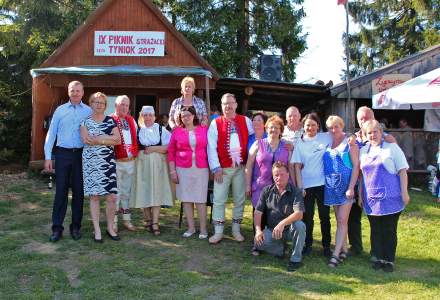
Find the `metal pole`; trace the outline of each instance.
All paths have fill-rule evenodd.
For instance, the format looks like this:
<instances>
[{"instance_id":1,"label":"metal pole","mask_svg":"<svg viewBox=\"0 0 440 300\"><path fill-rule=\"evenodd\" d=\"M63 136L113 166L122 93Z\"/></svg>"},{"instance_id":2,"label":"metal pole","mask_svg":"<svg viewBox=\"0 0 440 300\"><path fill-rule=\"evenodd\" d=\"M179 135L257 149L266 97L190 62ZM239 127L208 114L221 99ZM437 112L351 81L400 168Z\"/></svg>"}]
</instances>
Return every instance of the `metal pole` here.
<instances>
[{"instance_id":1,"label":"metal pole","mask_svg":"<svg viewBox=\"0 0 440 300\"><path fill-rule=\"evenodd\" d=\"M345 47L346 53L346 74L347 92L346 113L347 116L348 128L350 132L354 132L354 122L352 105L351 100L351 94L350 73L350 61L349 40L349 21L348 0L345 2L346 18L346 43Z\"/></svg>"}]
</instances>

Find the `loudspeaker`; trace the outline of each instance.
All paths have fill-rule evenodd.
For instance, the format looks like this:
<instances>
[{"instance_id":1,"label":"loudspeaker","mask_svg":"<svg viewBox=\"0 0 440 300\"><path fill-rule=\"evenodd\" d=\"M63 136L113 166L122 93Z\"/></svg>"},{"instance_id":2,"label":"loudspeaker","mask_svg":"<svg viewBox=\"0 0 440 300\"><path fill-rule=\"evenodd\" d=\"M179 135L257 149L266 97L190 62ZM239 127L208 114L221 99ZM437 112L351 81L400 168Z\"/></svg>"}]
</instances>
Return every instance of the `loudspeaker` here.
<instances>
[{"instance_id":1,"label":"loudspeaker","mask_svg":"<svg viewBox=\"0 0 440 300\"><path fill-rule=\"evenodd\" d=\"M281 81L282 79L281 80L282 67L281 56L275 55L262 55L260 58L260 79L262 80L275 81Z\"/></svg>"}]
</instances>

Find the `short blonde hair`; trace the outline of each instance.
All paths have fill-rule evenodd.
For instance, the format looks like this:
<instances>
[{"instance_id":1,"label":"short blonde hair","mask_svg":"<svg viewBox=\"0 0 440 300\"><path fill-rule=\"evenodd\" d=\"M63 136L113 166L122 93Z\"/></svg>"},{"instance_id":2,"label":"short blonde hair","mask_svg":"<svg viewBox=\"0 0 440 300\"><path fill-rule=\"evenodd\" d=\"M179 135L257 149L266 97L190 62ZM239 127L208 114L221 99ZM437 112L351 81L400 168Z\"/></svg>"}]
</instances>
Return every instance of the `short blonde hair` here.
<instances>
[{"instance_id":1,"label":"short blonde hair","mask_svg":"<svg viewBox=\"0 0 440 300\"><path fill-rule=\"evenodd\" d=\"M328 127L332 127L331 126L336 124L340 126L343 129L345 125L345 124L342 118L336 115L331 115L327 118L326 122L326 126Z\"/></svg>"},{"instance_id":2,"label":"short blonde hair","mask_svg":"<svg viewBox=\"0 0 440 300\"><path fill-rule=\"evenodd\" d=\"M383 133L383 129L381 125L378 121L374 119L375 120L370 120L366 122L363 125L362 130L365 134L370 128L376 128L382 133Z\"/></svg>"},{"instance_id":3,"label":"short blonde hair","mask_svg":"<svg viewBox=\"0 0 440 300\"><path fill-rule=\"evenodd\" d=\"M271 123L272 124L279 125L280 129L280 136L283 133L284 129L284 123L282 119L279 116L275 115L274 115L267 120L265 124L265 128L267 129Z\"/></svg>"},{"instance_id":4,"label":"short blonde hair","mask_svg":"<svg viewBox=\"0 0 440 300\"><path fill-rule=\"evenodd\" d=\"M181 91L183 92L185 85L188 83L192 85L194 91L196 88L196 86L195 81L193 77L192 77L187 76L183 78L181 82Z\"/></svg>"},{"instance_id":5,"label":"short blonde hair","mask_svg":"<svg viewBox=\"0 0 440 300\"><path fill-rule=\"evenodd\" d=\"M89 102L90 106L96 99L104 99L105 103L105 108L107 108L107 97L104 93L100 92L96 92L92 94L89 98Z\"/></svg>"}]
</instances>

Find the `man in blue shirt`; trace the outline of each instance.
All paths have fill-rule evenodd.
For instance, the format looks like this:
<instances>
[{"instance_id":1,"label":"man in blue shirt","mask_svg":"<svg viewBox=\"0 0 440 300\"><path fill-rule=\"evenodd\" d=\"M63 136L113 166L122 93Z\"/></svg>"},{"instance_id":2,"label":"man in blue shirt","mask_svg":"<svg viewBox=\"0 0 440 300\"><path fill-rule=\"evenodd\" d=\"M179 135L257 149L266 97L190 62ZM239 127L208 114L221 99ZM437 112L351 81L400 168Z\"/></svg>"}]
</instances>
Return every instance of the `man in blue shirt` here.
<instances>
[{"instance_id":1,"label":"man in blue shirt","mask_svg":"<svg viewBox=\"0 0 440 300\"><path fill-rule=\"evenodd\" d=\"M72 201L71 205L72 213L72 222L70 225L70 233L73 239L77 240L81 238L80 230L83 213L83 201L84 197L82 167L82 153L83 143L80 137L80 123L92 114L91 108L82 102L82 98L84 94L83 84L78 81L71 81L68 86L69 101L56 109L53 115L51 123L46 138L44 147L45 157L45 162L44 166L45 170L51 172L53 171L52 158L52 149L56 139L55 162L56 189L52 215L52 234L50 237L50 242L56 242L61 238L64 229L63 224L67 209L69 186L72 190Z\"/></svg>"}]
</instances>

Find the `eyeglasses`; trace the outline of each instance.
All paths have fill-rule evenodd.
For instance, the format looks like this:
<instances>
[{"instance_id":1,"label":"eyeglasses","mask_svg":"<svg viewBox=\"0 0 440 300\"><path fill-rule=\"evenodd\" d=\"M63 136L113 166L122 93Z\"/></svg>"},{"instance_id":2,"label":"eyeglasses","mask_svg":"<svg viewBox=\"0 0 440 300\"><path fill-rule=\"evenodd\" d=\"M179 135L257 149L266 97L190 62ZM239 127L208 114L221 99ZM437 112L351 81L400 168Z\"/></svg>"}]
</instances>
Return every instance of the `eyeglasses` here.
<instances>
[{"instance_id":1,"label":"eyeglasses","mask_svg":"<svg viewBox=\"0 0 440 300\"><path fill-rule=\"evenodd\" d=\"M233 101L235 102L227 102L223 103L223 102L220 104L224 106L236 104L238 102Z\"/></svg>"},{"instance_id":2,"label":"eyeglasses","mask_svg":"<svg viewBox=\"0 0 440 300\"><path fill-rule=\"evenodd\" d=\"M94 101L93 104L98 105L104 105L105 107L106 103L104 102L102 102Z\"/></svg>"},{"instance_id":3,"label":"eyeglasses","mask_svg":"<svg viewBox=\"0 0 440 300\"><path fill-rule=\"evenodd\" d=\"M180 115L182 119L183 118L188 118L192 116L194 116L190 113L188 114L182 114Z\"/></svg>"}]
</instances>

